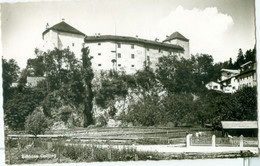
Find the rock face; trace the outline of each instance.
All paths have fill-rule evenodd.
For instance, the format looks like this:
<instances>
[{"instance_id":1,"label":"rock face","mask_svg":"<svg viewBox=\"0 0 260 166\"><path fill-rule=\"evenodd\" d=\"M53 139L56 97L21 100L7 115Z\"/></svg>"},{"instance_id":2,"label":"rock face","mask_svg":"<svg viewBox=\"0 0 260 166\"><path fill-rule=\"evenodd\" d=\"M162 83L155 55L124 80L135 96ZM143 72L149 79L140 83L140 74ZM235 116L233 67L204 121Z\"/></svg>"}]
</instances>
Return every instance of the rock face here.
<instances>
[{"instance_id":1,"label":"rock face","mask_svg":"<svg viewBox=\"0 0 260 166\"><path fill-rule=\"evenodd\" d=\"M136 103L141 99L143 98L144 93L146 94L144 95L149 95L151 92L148 91L144 92L138 88L134 89L129 88L128 91L128 95L125 96L127 97L116 97L113 102L113 106L105 109L98 106L94 103L93 109L94 113L94 117L96 120L96 125L98 126L102 123L99 119L105 120L107 122L105 123L107 127L116 127L121 126L119 127L126 126L130 126L133 124L125 124L120 121L119 118L123 112L124 113L127 114L130 108L130 106ZM166 93L160 85L159 88L151 90L151 91L155 91L161 98L164 98L166 95ZM115 113L112 117L110 113L110 112L115 110Z\"/></svg>"},{"instance_id":2,"label":"rock face","mask_svg":"<svg viewBox=\"0 0 260 166\"><path fill-rule=\"evenodd\" d=\"M113 106L105 109L98 106L94 103L93 109L94 113L94 117L96 120L96 125L99 126L103 123L104 124L101 120L105 120L106 122L106 126L111 127L116 127L121 126L123 125L119 119L118 121L118 118L122 112L123 112L127 113L129 109L129 105L133 104L139 100L142 97L137 90L134 90L129 88L128 93L128 94L125 98L123 97L116 97L114 101L113 102ZM114 111L114 115L112 116L110 115L111 111Z\"/></svg>"},{"instance_id":3,"label":"rock face","mask_svg":"<svg viewBox=\"0 0 260 166\"><path fill-rule=\"evenodd\" d=\"M54 122L54 123L51 128L51 130L63 130L68 129L63 121L57 121L59 122Z\"/></svg>"}]
</instances>

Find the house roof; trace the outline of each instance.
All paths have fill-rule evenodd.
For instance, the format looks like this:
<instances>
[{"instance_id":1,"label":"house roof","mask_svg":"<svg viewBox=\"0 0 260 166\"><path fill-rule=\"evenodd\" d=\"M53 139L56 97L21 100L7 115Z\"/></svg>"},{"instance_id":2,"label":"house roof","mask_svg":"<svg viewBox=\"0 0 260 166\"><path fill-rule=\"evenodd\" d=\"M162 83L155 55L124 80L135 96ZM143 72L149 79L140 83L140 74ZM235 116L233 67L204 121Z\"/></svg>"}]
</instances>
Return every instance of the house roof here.
<instances>
[{"instance_id":1,"label":"house roof","mask_svg":"<svg viewBox=\"0 0 260 166\"><path fill-rule=\"evenodd\" d=\"M257 121L221 121L222 127L224 129L256 129L258 128Z\"/></svg>"},{"instance_id":2,"label":"house roof","mask_svg":"<svg viewBox=\"0 0 260 166\"><path fill-rule=\"evenodd\" d=\"M253 61L249 61L245 63L240 66L242 69L245 65L246 66L250 64L253 64Z\"/></svg>"},{"instance_id":3,"label":"house roof","mask_svg":"<svg viewBox=\"0 0 260 166\"><path fill-rule=\"evenodd\" d=\"M248 73L255 73L256 71L256 69L250 69L243 71L239 74L235 76L237 78L242 76Z\"/></svg>"},{"instance_id":4,"label":"house roof","mask_svg":"<svg viewBox=\"0 0 260 166\"><path fill-rule=\"evenodd\" d=\"M29 86L33 87L37 86L38 82L39 82L45 79L45 77L27 77L27 86Z\"/></svg>"},{"instance_id":5,"label":"house roof","mask_svg":"<svg viewBox=\"0 0 260 166\"><path fill-rule=\"evenodd\" d=\"M221 85L219 82L211 81L206 84L207 85L213 83Z\"/></svg>"},{"instance_id":6,"label":"house roof","mask_svg":"<svg viewBox=\"0 0 260 166\"><path fill-rule=\"evenodd\" d=\"M43 36L51 30L54 30L60 32L64 32L76 34L85 36L86 35L75 28L63 21L59 23L54 25L54 26L51 27L45 30L42 34Z\"/></svg>"},{"instance_id":7,"label":"house roof","mask_svg":"<svg viewBox=\"0 0 260 166\"><path fill-rule=\"evenodd\" d=\"M160 42L149 40L133 37L124 36L106 35L103 35L99 36L86 36L84 40L86 42L84 43L102 42L112 41L115 42L122 42L134 44L139 44L149 46L153 46L161 48L170 49L178 50L180 51L184 51L184 48L178 45L171 44Z\"/></svg>"},{"instance_id":8,"label":"house roof","mask_svg":"<svg viewBox=\"0 0 260 166\"><path fill-rule=\"evenodd\" d=\"M185 41L189 41L189 39L188 39L178 32L175 32L173 33L162 42L165 42L170 41L174 39L177 39Z\"/></svg>"},{"instance_id":9,"label":"house roof","mask_svg":"<svg viewBox=\"0 0 260 166\"><path fill-rule=\"evenodd\" d=\"M221 69L221 72L225 71L226 72L237 74L241 73L240 72L239 70L225 69Z\"/></svg>"}]
</instances>

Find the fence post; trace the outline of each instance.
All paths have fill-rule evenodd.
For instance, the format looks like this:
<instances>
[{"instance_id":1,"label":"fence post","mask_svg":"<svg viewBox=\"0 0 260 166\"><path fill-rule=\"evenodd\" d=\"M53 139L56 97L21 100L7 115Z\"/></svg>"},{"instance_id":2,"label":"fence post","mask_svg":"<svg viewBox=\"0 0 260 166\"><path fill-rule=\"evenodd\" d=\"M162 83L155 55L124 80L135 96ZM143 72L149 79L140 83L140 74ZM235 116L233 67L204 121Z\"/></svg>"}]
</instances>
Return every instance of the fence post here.
<instances>
[{"instance_id":1,"label":"fence post","mask_svg":"<svg viewBox=\"0 0 260 166\"><path fill-rule=\"evenodd\" d=\"M212 135L212 147L215 147L216 145L216 136L214 135Z\"/></svg>"},{"instance_id":2,"label":"fence post","mask_svg":"<svg viewBox=\"0 0 260 166\"><path fill-rule=\"evenodd\" d=\"M93 161L94 159L94 150L93 145L91 151L91 157Z\"/></svg>"},{"instance_id":3,"label":"fence post","mask_svg":"<svg viewBox=\"0 0 260 166\"><path fill-rule=\"evenodd\" d=\"M11 142L11 138L9 138L8 141L8 149L9 161L9 165L11 165L11 153L10 149L11 147L10 146Z\"/></svg>"},{"instance_id":4,"label":"fence post","mask_svg":"<svg viewBox=\"0 0 260 166\"><path fill-rule=\"evenodd\" d=\"M190 147L191 143L190 144L192 134L188 134L186 137L186 147Z\"/></svg>"},{"instance_id":5,"label":"fence post","mask_svg":"<svg viewBox=\"0 0 260 166\"><path fill-rule=\"evenodd\" d=\"M243 147L243 135L241 135L240 138L240 147Z\"/></svg>"},{"instance_id":6,"label":"fence post","mask_svg":"<svg viewBox=\"0 0 260 166\"><path fill-rule=\"evenodd\" d=\"M138 156L139 155L135 154L135 161L138 161Z\"/></svg>"},{"instance_id":7,"label":"fence post","mask_svg":"<svg viewBox=\"0 0 260 166\"><path fill-rule=\"evenodd\" d=\"M60 139L58 137L58 163L60 163Z\"/></svg>"},{"instance_id":8,"label":"fence post","mask_svg":"<svg viewBox=\"0 0 260 166\"><path fill-rule=\"evenodd\" d=\"M111 153L111 149L109 149L108 152L108 159L110 162L112 158Z\"/></svg>"}]
</instances>

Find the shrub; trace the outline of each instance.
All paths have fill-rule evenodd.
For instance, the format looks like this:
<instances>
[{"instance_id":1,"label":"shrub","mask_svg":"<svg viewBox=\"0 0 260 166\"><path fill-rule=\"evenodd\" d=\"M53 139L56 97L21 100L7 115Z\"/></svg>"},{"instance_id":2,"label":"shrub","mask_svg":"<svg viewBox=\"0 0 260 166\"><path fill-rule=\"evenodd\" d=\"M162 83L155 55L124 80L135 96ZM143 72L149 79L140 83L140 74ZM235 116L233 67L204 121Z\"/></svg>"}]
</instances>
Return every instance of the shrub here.
<instances>
[{"instance_id":1,"label":"shrub","mask_svg":"<svg viewBox=\"0 0 260 166\"><path fill-rule=\"evenodd\" d=\"M98 117L97 122L97 126L102 127L107 125L107 119L102 115Z\"/></svg>"},{"instance_id":2,"label":"shrub","mask_svg":"<svg viewBox=\"0 0 260 166\"><path fill-rule=\"evenodd\" d=\"M25 127L26 132L30 134L34 134L32 135L37 136L39 134L44 134L45 131L48 127L48 122L49 124L48 120L43 113L41 109L37 108L36 109L36 110L26 118Z\"/></svg>"}]
</instances>

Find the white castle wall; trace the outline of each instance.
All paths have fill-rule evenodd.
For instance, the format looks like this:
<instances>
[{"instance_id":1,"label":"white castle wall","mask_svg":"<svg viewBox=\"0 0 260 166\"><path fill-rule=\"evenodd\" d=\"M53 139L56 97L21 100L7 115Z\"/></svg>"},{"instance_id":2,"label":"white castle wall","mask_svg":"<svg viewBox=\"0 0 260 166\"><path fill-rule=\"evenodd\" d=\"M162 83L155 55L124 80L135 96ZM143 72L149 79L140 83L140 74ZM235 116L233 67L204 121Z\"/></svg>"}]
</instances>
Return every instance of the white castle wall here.
<instances>
[{"instance_id":1,"label":"white castle wall","mask_svg":"<svg viewBox=\"0 0 260 166\"><path fill-rule=\"evenodd\" d=\"M162 48L159 49L160 46L146 46L142 44L133 44L135 48L132 48L132 44L128 42L120 42L120 49L117 43L113 41L103 42L94 41L90 43L84 43L84 36L75 34L62 32L58 32L54 30L49 30L44 36L44 47L43 51L52 50L56 47L59 49L64 49L69 47L71 51L75 54L76 58L81 59L81 50L83 46L83 42L85 47L89 47L90 51L90 56L93 56L92 62L92 66L94 71L109 70L113 69L120 71L124 71L128 74L132 74L139 70L144 69L144 62L150 60L150 66L152 69L156 69L156 65L158 62L159 57L164 56L170 55L177 55L181 57L189 58L186 49L184 53L177 51L173 49L169 50L166 50ZM188 47L188 42L184 43L180 41L176 41L178 45ZM116 59L116 63L112 64L112 59ZM121 53L121 57L117 56ZM133 54L134 58L131 58Z\"/></svg>"},{"instance_id":2,"label":"white castle wall","mask_svg":"<svg viewBox=\"0 0 260 166\"><path fill-rule=\"evenodd\" d=\"M74 53L77 58L81 58L81 50L83 46L84 40L84 36L82 35L74 34L70 33L58 32L51 30L49 32L44 35L44 51L51 50L52 50L56 47L59 49L64 49L69 47L70 50Z\"/></svg>"},{"instance_id":3,"label":"white castle wall","mask_svg":"<svg viewBox=\"0 0 260 166\"><path fill-rule=\"evenodd\" d=\"M190 41L185 41L177 39L174 39L172 40L168 43L178 45L184 48L184 52L183 57L187 59L191 58L190 57L189 42Z\"/></svg>"},{"instance_id":4,"label":"white castle wall","mask_svg":"<svg viewBox=\"0 0 260 166\"><path fill-rule=\"evenodd\" d=\"M90 51L90 56L92 56L93 57L92 62L92 66L95 71L105 70L109 70L113 69L113 66L112 59L116 59L116 63L114 63L114 69L120 71L124 71L128 74L132 74L136 72L138 70L140 70L144 68L144 62L150 60L151 64L150 67L154 69L156 68L156 65L158 61L158 58L164 55L174 54L177 55L184 55L176 52L173 53L169 51L164 50L160 50L155 48L150 48L148 49L140 45L137 45L133 44L133 48L132 49L132 44L126 43L120 43L120 48L118 47L118 43L110 42L94 42L92 43L86 43L85 46L89 47ZM120 55L122 57L119 57L119 53ZM134 58L131 57L134 56Z\"/></svg>"}]
</instances>

